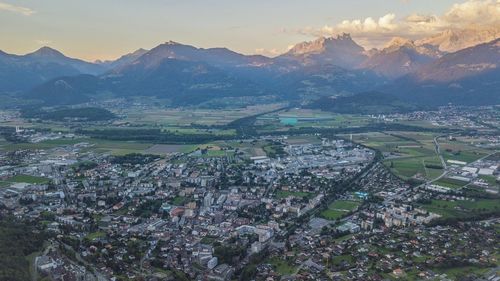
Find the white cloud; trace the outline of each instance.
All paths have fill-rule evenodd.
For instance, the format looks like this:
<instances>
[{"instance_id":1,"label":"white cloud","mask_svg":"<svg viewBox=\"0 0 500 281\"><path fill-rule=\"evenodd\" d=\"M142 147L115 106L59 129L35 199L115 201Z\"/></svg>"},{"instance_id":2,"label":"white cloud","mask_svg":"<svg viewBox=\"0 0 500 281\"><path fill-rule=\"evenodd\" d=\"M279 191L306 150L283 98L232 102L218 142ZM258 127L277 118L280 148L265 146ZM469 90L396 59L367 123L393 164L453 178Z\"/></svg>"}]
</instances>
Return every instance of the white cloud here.
<instances>
[{"instance_id":1,"label":"white cloud","mask_svg":"<svg viewBox=\"0 0 500 281\"><path fill-rule=\"evenodd\" d=\"M275 48L272 49L258 48L256 50L255 48L255 53L261 55L267 56L270 57L274 57L280 55L280 54L284 53L284 50L280 50Z\"/></svg>"},{"instance_id":2,"label":"white cloud","mask_svg":"<svg viewBox=\"0 0 500 281\"><path fill-rule=\"evenodd\" d=\"M51 40L43 39L38 39L34 41L39 45L41 45L45 46L51 44L52 42Z\"/></svg>"},{"instance_id":3,"label":"white cloud","mask_svg":"<svg viewBox=\"0 0 500 281\"><path fill-rule=\"evenodd\" d=\"M390 13L380 17L377 21L370 17L363 20L358 19L354 20L345 20L333 27L327 25L323 27L323 31L329 32L331 31L340 30L343 32L350 32L354 33L363 32L386 32L391 31L397 28L397 24L394 23L394 19L396 18L395 14Z\"/></svg>"},{"instance_id":4,"label":"white cloud","mask_svg":"<svg viewBox=\"0 0 500 281\"><path fill-rule=\"evenodd\" d=\"M443 18L452 24L458 24L460 25L465 23L474 24L489 24L500 23L500 0L486 0L482 1L476 0L472 0L459 4L454 4L449 11L444 14Z\"/></svg>"},{"instance_id":5,"label":"white cloud","mask_svg":"<svg viewBox=\"0 0 500 281\"><path fill-rule=\"evenodd\" d=\"M333 25L328 25L318 28L307 27L299 30L299 33L315 36L331 36L343 33L351 33L355 38L361 42L365 42L370 47L380 46L389 38L395 36L401 36L416 39L435 34L446 29L474 27L500 28L500 0L468 0L462 3L452 5L448 11L442 15L413 14L399 19L394 13L389 13L378 18L370 17L363 19L357 19L345 20Z\"/></svg>"},{"instance_id":6,"label":"white cloud","mask_svg":"<svg viewBox=\"0 0 500 281\"><path fill-rule=\"evenodd\" d=\"M0 11L7 11L17 13L26 16L30 16L37 12L29 8L18 6L13 5L8 3L2 2L0 2Z\"/></svg>"}]
</instances>

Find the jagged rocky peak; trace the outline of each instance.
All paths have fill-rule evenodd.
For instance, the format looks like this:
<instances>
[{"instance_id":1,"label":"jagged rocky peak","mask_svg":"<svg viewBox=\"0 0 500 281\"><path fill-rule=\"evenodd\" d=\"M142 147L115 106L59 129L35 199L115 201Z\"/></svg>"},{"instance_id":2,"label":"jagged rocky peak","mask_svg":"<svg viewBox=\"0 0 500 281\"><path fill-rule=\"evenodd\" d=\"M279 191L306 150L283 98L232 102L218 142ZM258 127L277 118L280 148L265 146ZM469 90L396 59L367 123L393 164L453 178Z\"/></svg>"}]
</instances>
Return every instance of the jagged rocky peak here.
<instances>
[{"instance_id":1,"label":"jagged rocky peak","mask_svg":"<svg viewBox=\"0 0 500 281\"><path fill-rule=\"evenodd\" d=\"M319 54L324 52L332 48L338 48L351 47L356 49L354 50L363 50L363 48L356 43L348 33L344 33L335 37L320 37L315 40L311 41L307 41L299 43L289 50L288 54L292 55L313 54Z\"/></svg>"}]
</instances>

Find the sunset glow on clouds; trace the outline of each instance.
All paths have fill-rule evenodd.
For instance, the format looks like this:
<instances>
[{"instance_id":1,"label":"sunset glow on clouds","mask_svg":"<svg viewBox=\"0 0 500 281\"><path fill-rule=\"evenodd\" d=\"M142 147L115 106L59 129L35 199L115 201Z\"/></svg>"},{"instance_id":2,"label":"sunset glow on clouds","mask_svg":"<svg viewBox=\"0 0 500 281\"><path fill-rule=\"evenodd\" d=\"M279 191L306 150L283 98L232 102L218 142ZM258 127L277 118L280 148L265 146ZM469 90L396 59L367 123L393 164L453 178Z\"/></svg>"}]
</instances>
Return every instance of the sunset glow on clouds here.
<instances>
[{"instance_id":1,"label":"sunset glow on clouds","mask_svg":"<svg viewBox=\"0 0 500 281\"><path fill-rule=\"evenodd\" d=\"M363 19L344 20L334 25L325 25L319 28L308 27L298 30L299 33L314 36L332 36L342 33L349 33L368 45L379 46L385 42L390 38L396 36L408 37L414 39L432 35L447 29L459 28L457 29L471 28L480 29L484 28L491 29L500 29L500 0L470 0L463 3L455 4L445 13L441 15L412 14L402 18L398 19L395 13L389 13L378 18L370 17Z\"/></svg>"}]
</instances>

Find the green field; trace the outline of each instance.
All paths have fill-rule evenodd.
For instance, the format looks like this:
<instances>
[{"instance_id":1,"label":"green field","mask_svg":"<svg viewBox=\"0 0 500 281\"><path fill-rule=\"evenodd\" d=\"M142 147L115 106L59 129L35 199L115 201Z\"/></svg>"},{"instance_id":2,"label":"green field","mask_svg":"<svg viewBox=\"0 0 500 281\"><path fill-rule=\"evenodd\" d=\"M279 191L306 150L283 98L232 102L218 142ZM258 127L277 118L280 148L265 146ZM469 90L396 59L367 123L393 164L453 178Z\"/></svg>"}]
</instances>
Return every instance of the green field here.
<instances>
[{"instance_id":1,"label":"green field","mask_svg":"<svg viewBox=\"0 0 500 281\"><path fill-rule=\"evenodd\" d=\"M50 140L37 143L4 143L0 148L7 151L11 151L23 149L40 150L45 150L67 145L73 145L79 143L88 143L92 145L91 147L84 149L84 151L93 151L101 153L110 153L114 155L121 155L133 153L145 153L143 152L154 144L150 143L141 143L137 142L104 140L99 139L81 138L76 139L66 139Z\"/></svg>"},{"instance_id":2,"label":"green field","mask_svg":"<svg viewBox=\"0 0 500 281\"><path fill-rule=\"evenodd\" d=\"M29 149L33 150L38 149L50 149L64 145L72 145L77 143L86 141L86 139L58 139L56 140L50 140L37 143L10 143L8 142L0 143L0 149L7 151L12 151L25 149Z\"/></svg>"},{"instance_id":3,"label":"green field","mask_svg":"<svg viewBox=\"0 0 500 281\"><path fill-rule=\"evenodd\" d=\"M280 199L286 198L290 196L293 196L299 198L307 198L312 196L314 194L307 192L301 192L283 191L281 190L276 193L276 197Z\"/></svg>"},{"instance_id":4,"label":"green field","mask_svg":"<svg viewBox=\"0 0 500 281\"><path fill-rule=\"evenodd\" d=\"M355 201L341 200L337 200L329 205L327 210L322 211L320 215L324 218L327 219L331 220L335 220L339 219L343 217L348 213L354 210L361 205L361 202Z\"/></svg>"},{"instance_id":5,"label":"green field","mask_svg":"<svg viewBox=\"0 0 500 281\"><path fill-rule=\"evenodd\" d=\"M187 126L185 127L169 127L171 126L164 128L163 131L178 134L190 135L197 134L203 134L224 135L235 135L236 133L237 132L233 129L222 130L220 129L203 129L191 128Z\"/></svg>"},{"instance_id":6,"label":"green field","mask_svg":"<svg viewBox=\"0 0 500 281\"><path fill-rule=\"evenodd\" d=\"M441 215L445 218L461 218L468 217L473 215L495 211L500 210L500 200L490 199L479 199L475 201L454 201L436 200L432 200L431 204L425 204L420 206L430 212L432 212Z\"/></svg>"},{"instance_id":7,"label":"green field","mask_svg":"<svg viewBox=\"0 0 500 281\"><path fill-rule=\"evenodd\" d=\"M332 257L331 262L333 265L338 266L343 263L346 262L350 264L354 262L354 257L350 255L338 255L340 256L336 256Z\"/></svg>"},{"instance_id":8,"label":"green field","mask_svg":"<svg viewBox=\"0 0 500 281\"><path fill-rule=\"evenodd\" d=\"M10 178L6 180L7 182L16 183L21 183L40 184L46 184L50 182L50 179L43 177L34 176L28 175L24 175L20 174L22 175L17 175Z\"/></svg>"},{"instance_id":9,"label":"green field","mask_svg":"<svg viewBox=\"0 0 500 281\"><path fill-rule=\"evenodd\" d=\"M89 149L97 152L106 153L104 152L110 153L113 155L122 155L134 153L144 153L145 150L149 148L154 144L150 143L143 143L127 141L117 141L94 139L90 139L86 141L94 145Z\"/></svg>"},{"instance_id":10,"label":"green field","mask_svg":"<svg viewBox=\"0 0 500 281\"><path fill-rule=\"evenodd\" d=\"M10 182L0 181L0 188L9 186L12 184Z\"/></svg>"},{"instance_id":11,"label":"green field","mask_svg":"<svg viewBox=\"0 0 500 281\"><path fill-rule=\"evenodd\" d=\"M495 176L485 175L481 175L478 177L484 180L484 181L488 183L488 185L493 186L498 186L499 184L496 180Z\"/></svg>"},{"instance_id":12,"label":"green field","mask_svg":"<svg viewBox=\"0 0 500 281\"><path fill-rule=\"evenodd\" d=\"M381 151L386 158L383 162L394 174L403 179L409 179L418 176L419 178L431 180L442 174L441 163L439 158L435 151L433 142L434 136L432 133L422 132L409 132L389 131L387 132L374 132L358 134L352 134L353 141ZM345 137L350 139L350 135L343 135Z\"/></svg>"},{"instance_id":13,"label":"green field","mask_svg":"<svg viewBox=\"0 0 500 281\"><path fill-rule=\"evenodd\" d=\"M172 200L172 204L176 206L181 206L186 202L186 198L181 196L177 196Z\"/></svg>"},{"instance_id":14,"label":"green field","mask_svg":"<svg viewBox=\"0 0 500 281\"><path fill-rule=\"evenodd\" d=\"M467 143L456 141L440 141L441 147L441 152L446 161L451 160L464 161L462 162L470 163L475 161L491 153L487 150L475 147Z\"/></svg>"},{"instance_id":15,"label":"green field","mask_svg":"<svg viewBox=\"0 0 500 281\"><path fill-rule=\"evenodd\" d=\"M456 188L460 188L467 184L467 182L462 181L449 178L443 178L436 181L432 183L434 184L445 187L456 189Z\"/></svg>"},{"instance_id":16,"label":"green field","mask_svg":"<svg viewBox=\"0 0 500 281\"><path fill-rule=\"evenodd\" d=\"M282 260L276 257L274 257L270 259L269 258L268 263L271 264L276 271L278 273L281 275L290 275L294 273L295 273L296 269L295 266L284 260Z\"/></svg>"},{"instance_id":17,"label":"green field","mask_svg":"<svg viewBox=\"0 0 500 281\"><path fill-rule=\"evenodd\" d=\"M192 108L187 109L181 108L173 108L149 107L148 109L132 107L126 109L118 113L126 117L118 122L123 123L127 122L133 125L145 125L149 126L162 127L166 129L173 128L180 131L181 126L184 133L194 133L197 129L184 128L192 124L207 125L223 125L240 118L274 110L283 107L285 104L274 103L243 107L236 107L221 109L214 109Z\"/></svg>"},{"instance_id":18,"label":"green field","mask_svg":"<svg viewBox=\"0 0 500 281\"><path fill-rule=\"evenodd\" d=\"M458 280L463 277L472 274L478 275L482 275L488 272L492 268L484 268L472 266L463 266L465 267L460 267L445 269L438 269L436 270L437 272L446 274L446 275L454 280Z\"/></svg>"},{"instance_id":19,"label":"green field","mask_svg":"<svg viewBox=\"0 0 500 281\"><path fill-rule=\"evenodd\" d=\"M431 180L437 178L443 173L442 164L438 156L435 151L434 139L437 135L433 133L423 132L405 132L392 131L388 132L377 132L358 134L352 135L354 141L376 149L382 152L386 158L383 162L395 175L405 180L416 177L425 180ZM487 155L492 152L485 149L478 148L469 143L458 141L449 141L439 137L440 150L445 160L454 160L463 161L469 163ZM447 187L457 188L467 184L450 180L443 180L436 184L440 184ZM350 137L350 135L342 135L345 137Z\"/></svg>"},{"instance_id":20,"label":"green field","mask_svg":"<svg viewBox=\"0 0 500 281\"><path fill-rule=\"evenodd\" d=\"M99 231L98 232L94 232L90 233L84 237L86 238L84 239L92 240L99 239L97 238L102 238L106 237L106 233Z\"/></svg>"}]
</instances>

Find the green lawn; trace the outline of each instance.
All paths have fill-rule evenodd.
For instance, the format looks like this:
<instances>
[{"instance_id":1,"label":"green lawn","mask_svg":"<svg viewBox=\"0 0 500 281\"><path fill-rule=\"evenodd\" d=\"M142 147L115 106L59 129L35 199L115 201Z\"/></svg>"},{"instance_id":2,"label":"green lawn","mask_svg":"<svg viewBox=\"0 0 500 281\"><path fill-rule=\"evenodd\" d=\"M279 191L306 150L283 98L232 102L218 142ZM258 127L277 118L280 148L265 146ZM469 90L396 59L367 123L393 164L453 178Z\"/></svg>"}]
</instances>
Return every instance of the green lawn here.
<instances>
[{"instance_id":1,"label":"green lawn","mask_svg":"<svg viewBox=\"0 0 500 281\"><path fill-rule=\"evenodd\" d=\"M9 186L12 184L10 182L0 181L0 188Z\"/></svg>"},{"instance_id":2,"label":"green lawn","mask_svg":"<svg viewBox=\"0 0 500 281\"><path fill-rule=\"evenodd\" d=\"M328 209L323 211L319 214L324 218L330 220L336 220L342 218L346 213L346 212L334 210L332 210Z\"/></svg>"},{"instance_id":3,"label":"green lawn","mask_svg":"<svg viewBox=\"0 0 500 281\"><path fill-rule=\"evenodd\" d=\"M181 196L177 196L173 199L172 204L176 206L180 206L184 204L186 200L186 198Z\"/></svg>"},{"instance_id":4,"label":"green lawn","mask_svg":"<svg viewBox=\"0 0 500 281\"><path fill-rule=\"evenodd\" d=\"M313 195L312 193L304 192L299 192L285 191L281 190L276 193L276 197L280 199L286 198L290 196L292 196L300 198L309 197Z\"/></svg>"},{"instance_id":5,"label":"green lawn","mask_svg":"<svg viewBox=\"0 0 500 281\"><path fill-rule=\"evenodd\" d=\"M326 219L332 220L336 220L341 218L351 211L355 210L361 203L362 202L355 201L341 200L337 200L329 205L327 210L322 211L320 215Z\"/></svg>"},{"instance_id":6,"label":"green lawn","mask_svg":"<svg viewBox=\"0 0 500 281\"><path fill-rule=\"evenodd\" d=\"M350 263L349 264L354 262L354 258L350 255L339 255L341 256L336 256L332 257L331 262L332 264L337 266L344 262Z\"/></svg>"},{"instance_id":7,"label":"green lawn","mask_svg":"<svg viewBox=\"0 0 500 281\"><path fill-rule=\"evenodd\" d=\"M475 201L454 201L436 200L432 200L431 204L424 204L420 206L430 212L436 213L441 215L445 218L458 218L469 217L477 214L491 212L500 209L500 200L490 199L479 199Z\"/></svg>"},{"instance_id":8,"label":"green lawn","mask_svg":"<svg viewBox=\"0 0 500 281\"><path fill-rule=\"evenodd\" d=\"M50 179L43 177L34 176L28 175L24 175L20 174L22 175L17 175L7 179L8 182L17 183L21 183L40 184L45 184L50 182Z\"/></svg>"},{"instance_id":9,"label":"green lawn","mask_svg":"<svg viewBox=\"0 0 500 281\"><path fill-rule=\"evenodd\" d=\"M296 269L293 265L289 264L287 261L279 259L279 258L276 257L269 259L268 263L272 265L277 272L281 275L290 275L294 273L295 273Z\"/></svg>"},{"instance_id":10,"label":"green lawn","mask_svg":"<svg viewBox=\"0 0 500 281\"><path fill-rule=\"evenodd\" d=\"M94 240L99 238L103 238L106 237L106 233L99 231L97 232L89 233L85 238L89 240Z\"/></svg>"},{"instance_id":11,"label":"green lawn","mask_svg":"<svg viewBox=\"0 0 500 281\"><path fill-rule=\"evenodd\" d=\"M356 201L341 200L337 200L329 205L329 209L338 209L351 211L357 208L360 204L360 202Z\"/></svg>"}]
</instances>

